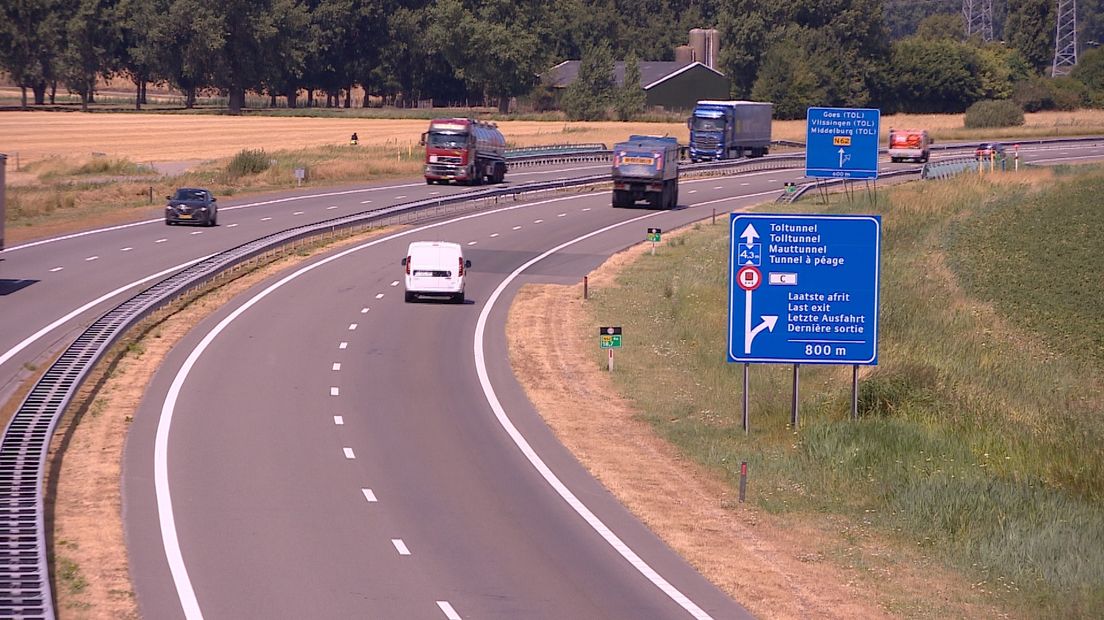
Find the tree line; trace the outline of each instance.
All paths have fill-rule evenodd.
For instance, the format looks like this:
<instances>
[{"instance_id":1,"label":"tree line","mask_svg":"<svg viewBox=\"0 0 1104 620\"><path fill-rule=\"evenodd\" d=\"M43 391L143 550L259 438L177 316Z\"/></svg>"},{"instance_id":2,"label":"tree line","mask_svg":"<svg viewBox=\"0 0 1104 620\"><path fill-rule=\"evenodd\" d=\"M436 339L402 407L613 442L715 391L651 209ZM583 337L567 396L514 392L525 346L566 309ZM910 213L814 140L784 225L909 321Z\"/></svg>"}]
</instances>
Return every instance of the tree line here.
<instances>
[{"instance_id":1,"label":"tree line","mask_svg":"<svg viewBox=\"0 0 1104 620\"><path fill-rule=\"evenodd\" d=\"M809 105L869 106L904 112L957 112L978 100L1015 98L1028 109L1104 103L1095 48L1085 52L1072 78L1043 80L1053 54L1056 12L1054 0L1008 0L995 14L999 43L964 39L959 1L935 0L922 3L894 0L578 0L224 0L9 0L0 9L0 66L22 90L24 103L44 104L60 85L79 96L85 106L94 100L96 84L103 78L122 76L134 81L138 108L150 83L163 83L181 91L190 108L199 93L215 91L227 97L230 113L241 113L247 91L285 99L287 107L298 107L300 93L324 95L328 106L350 106L355 85L380 102L467 101L506 109L511 98L527 96L536 107L562 106L573 118L630 117L643 107L641 94L615 88L610 77L612 59L631 59L635 74L638 60L671 60L692 27L715 26L720 34L719 70L732 80L732 96L774 101L779 118L800 118ZM583 59L584 75L559 99L538 76L565 59ZM1104 33L1098 0L1079 0L1080 37L1089 44Z\"/></svg>"}]
</instances>

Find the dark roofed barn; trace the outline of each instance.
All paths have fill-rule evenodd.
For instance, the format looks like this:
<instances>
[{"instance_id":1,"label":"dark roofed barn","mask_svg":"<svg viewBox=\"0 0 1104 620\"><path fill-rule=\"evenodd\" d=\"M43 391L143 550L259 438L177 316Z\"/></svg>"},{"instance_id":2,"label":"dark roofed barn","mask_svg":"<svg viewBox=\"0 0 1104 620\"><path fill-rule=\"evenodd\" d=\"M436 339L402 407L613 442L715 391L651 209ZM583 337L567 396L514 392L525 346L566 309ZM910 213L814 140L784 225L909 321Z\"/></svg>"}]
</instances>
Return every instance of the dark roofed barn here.
<instances>
[{"instance_id":1,"label":"dark roofed barn","mask_svg":"<svg viewBox=\"0 0 1104 620\"><path fill-rule=\"evenodd\" d=\"M640 61L641 86L646 93L646 107L661 107L667 110L691 110L699 99L729 99L730 81L721 73L699 62L655 61ZM549 84L556 90L563 90L577 78L581 62L576 60L562 62L548 71ZM624 83L625 62L615 62L614 67L614 82L619 86Z\"/></svg>"}]
</instances>

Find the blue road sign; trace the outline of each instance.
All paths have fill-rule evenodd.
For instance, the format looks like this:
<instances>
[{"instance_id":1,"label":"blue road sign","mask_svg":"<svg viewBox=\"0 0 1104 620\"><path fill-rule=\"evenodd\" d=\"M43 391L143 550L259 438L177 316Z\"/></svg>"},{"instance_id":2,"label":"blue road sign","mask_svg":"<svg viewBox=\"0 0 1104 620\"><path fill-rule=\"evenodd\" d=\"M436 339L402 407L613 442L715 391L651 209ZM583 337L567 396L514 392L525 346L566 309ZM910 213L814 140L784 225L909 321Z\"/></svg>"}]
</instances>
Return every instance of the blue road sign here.
<instances>
[{"instance_id":1,"label":"blue road sign","mask_svg":"<svg viewBox=\"0 0 1104 620\"><path fill-rule=\"evenodd\" d=\"M730 263L728 344L727 357L728 362L877 365L877 346L879 298L880 216L865 215L730 214Z\"/></svg>"},{"instance_id":2,"label":"blue road sign","mask_svg":"<svg viewBox=\"0 0 1104 620\"><path fill-rule=\"evenodd\" d=\"M876 179L878 175L878 156L880 113L879 109L823 108L812 107L807 109L806 176L818 178L833 178Z\"/></svg>"}]
</instances>

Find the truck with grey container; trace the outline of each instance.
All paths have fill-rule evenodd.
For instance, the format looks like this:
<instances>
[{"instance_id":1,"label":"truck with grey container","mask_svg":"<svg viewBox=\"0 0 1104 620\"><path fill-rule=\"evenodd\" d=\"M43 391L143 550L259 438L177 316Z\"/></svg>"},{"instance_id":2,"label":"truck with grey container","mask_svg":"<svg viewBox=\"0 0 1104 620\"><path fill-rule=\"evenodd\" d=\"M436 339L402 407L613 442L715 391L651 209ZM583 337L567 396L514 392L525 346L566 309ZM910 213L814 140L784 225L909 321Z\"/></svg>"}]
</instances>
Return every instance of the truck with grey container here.
<instances>
[{"instance_id":1,"label":"truck with grey container","mask_svg":"<svg viewBox=\"0 0 1104 620\"><path fill-rule=\"evenodd\" d=\"M678 202L679 146L675 137L632 135L628 140L614 145L613 150L612 178L613 184L612 207L634 207L639 201L646 200L651 208L673 209Z\"/></svg>"},{"instance_id":2,"label":"truck with grey container","mask_svg":"<svg viewBox=\"0 0 1104 620\"><path fill-rule=\"evenodd\" d=\"M770 145L773 104L768 102L699 100L687 122L690 132L689 155L692 162L732 159L742 157L758 157L768 154Z\"/></svg>"}]
</instances>

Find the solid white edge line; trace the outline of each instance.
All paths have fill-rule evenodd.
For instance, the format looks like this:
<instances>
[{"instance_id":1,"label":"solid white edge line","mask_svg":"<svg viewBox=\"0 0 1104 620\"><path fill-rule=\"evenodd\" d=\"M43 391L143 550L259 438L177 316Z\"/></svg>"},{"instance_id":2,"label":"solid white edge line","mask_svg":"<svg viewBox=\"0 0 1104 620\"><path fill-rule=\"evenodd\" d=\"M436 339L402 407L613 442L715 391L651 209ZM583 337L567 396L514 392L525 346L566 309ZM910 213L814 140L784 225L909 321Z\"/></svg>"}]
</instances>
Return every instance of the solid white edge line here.
<instances>
[{"instance_id":1,"label":"solid white edge line","mask_svg":"<svg viewBox=\"0 0 1104 620\"><path fill-rule=\"evenodd\" d=\"M647 579L696 619L704 620L712 617L671 584L641 558L596 516L548 467L510 420L497 397L488 375L484 351L484 337L487 320L494 305L505 289L526 269L557 252L579 242L620 227L654 217L665 212L654 212L596 230L559 245L524 263L507 276L489 296L478 317L473 346L477 374L486 399L499 423L530 463L563 500L593 528L605 541Z\"/></svg>"},{"instance_id":2,"label":"solid white edge line","mask_svg":"<svg viewBox=\"0 0 1104 620\"><path fill-rule=\"evenodd\" d=\"M39 330L16 345L0 356L0 366L35 341L87 310L115 296L123 293L137 286L159 278L197 263L210 257L212 254L183 263L158 272L124 285L97 298L73 310L67 314L57 319Z\"/></svg>"},{"instance_id":3,"label":"solid white edge line","mask_svg":"<svg viewBox=\"0 0 1104 620\"><path fill-rule=\"evenodd\" d=\"M187 620L199 620L203 619L183 558L176 529L168 478L168 440L173 414L183 386L196 362L218 335L239 317L277 289L309 272L361 250L399 238L462 221L499 213L563 201L589 197L586 195L573 195L475 213L399 232L352 247L295 270L262 290L231 312L206 334L189 354L174 378L165 398L158 423L154 446L155 494L163 546L181 606ZM720 199L711 202L727 201L777 193L772 191ZM475 350L478 359L482 359L481 330L477 333ZM503 289L501 284L494 294L496 299ZM485 316L480 315L480 329L485 322ZM136 283L159 277L158 273ZM486 378L485 367L480 378L482 383ZM664 213L656 212L638 219ZM526 264L536 263L543 255ZM629 222L624 222L607 228L612 228ZM562 247L583 239L579 238ZM203 257L185 265L207 258Z\"/></svg>"},{"instance_id":4,"label":"solid white edge line","mask_svg":"<svg viewBox=\"0 0 1104 620\"><path fill-rule=\"evenodd\" d=\"M436 601L436 603L448 620L462 620L461 616L454 609L448 601Z\"/></svg>"}]
</instances>

